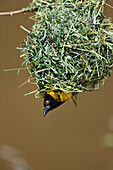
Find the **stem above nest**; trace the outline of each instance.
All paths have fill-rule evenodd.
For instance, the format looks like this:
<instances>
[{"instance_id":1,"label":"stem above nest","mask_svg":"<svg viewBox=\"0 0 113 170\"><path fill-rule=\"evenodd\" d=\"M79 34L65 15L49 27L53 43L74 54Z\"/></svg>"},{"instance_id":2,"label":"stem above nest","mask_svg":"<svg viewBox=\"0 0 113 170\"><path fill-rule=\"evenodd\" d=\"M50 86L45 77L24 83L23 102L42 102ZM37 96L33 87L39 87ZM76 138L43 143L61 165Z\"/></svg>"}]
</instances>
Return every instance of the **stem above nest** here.
<instances>
[{"instance_id":1,"label":"stem above nest","mask_svg":"<svg viewBox=\"0 0 113 170\"><path fill-rule=\"evenodd\" d=\"M30 9L26 8L22 8L24 9L14 11L6 12L0 12L0 16L4 16L8 15L12 16L13 15L27 12L31 12Z\"/></svg>"}]
</instances>

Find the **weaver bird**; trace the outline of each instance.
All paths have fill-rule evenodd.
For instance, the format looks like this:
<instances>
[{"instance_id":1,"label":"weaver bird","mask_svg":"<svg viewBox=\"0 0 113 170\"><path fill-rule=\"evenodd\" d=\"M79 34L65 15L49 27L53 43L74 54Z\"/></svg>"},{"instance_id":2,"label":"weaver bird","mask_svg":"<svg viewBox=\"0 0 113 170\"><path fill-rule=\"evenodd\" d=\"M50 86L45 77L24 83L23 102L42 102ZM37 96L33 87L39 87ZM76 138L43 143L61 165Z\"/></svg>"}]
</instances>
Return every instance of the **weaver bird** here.
<instances>
[{"instance_id":1,"label":"weaver bird","mask_svg":"<svg viewBox=\"0 0 113 170\"><path fill-rule=\"evenodd\" d=\"M73 92L65 93L63 91L57 90L56 91L52 91L48 92L45 94L44 103L44 109L43 116L45 116L49 111L54 109L55 108L56 108L62 104L66 101L73 96L75 96L71 93ZM75 104L77 103L75 102L74 102Z\"/></svg>"}]
</instances>

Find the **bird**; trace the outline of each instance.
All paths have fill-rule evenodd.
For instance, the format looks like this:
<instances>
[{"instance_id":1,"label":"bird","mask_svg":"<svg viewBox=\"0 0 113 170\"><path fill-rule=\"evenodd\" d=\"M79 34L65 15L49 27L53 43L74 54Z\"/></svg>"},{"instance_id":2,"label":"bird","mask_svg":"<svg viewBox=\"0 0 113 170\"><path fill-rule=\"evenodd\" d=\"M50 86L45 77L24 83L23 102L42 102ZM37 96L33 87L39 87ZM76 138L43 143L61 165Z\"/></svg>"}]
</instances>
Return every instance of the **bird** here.
<instances>
[{"instance_id":1,"label":"bird","mask_svg":"<svg viewBox=\"0 0 113 170\"><path fill-rule=\"evenodd\" d=\"M73 96L72 92L66 93L62 91L58 90L52 90L54 91L49 91L45 93L44 101L43 105L44 105L43 117L44 116L50 111L58 107L64 103L66 101Z\"/></svg>"}]
</instances>

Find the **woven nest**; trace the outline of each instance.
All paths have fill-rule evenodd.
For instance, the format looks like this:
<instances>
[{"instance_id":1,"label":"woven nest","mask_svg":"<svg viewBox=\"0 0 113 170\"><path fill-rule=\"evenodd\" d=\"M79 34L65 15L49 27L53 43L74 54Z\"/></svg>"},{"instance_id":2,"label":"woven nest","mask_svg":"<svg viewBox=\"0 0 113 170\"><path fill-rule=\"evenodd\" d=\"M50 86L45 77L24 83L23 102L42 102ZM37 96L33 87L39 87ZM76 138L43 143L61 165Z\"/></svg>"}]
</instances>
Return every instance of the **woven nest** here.
<instances>
[{"instance_id":1,"label":"woven nest","mask_svg":"<svg viewBox=\"0 0 113 170\"><path fill-rule=\"evenodd\" d=\"M99 82L112 72L113 58L113 39L112 24L109 19L107 19L103 12L103 7L105 3L105 0L88 0L90 1L82 0L73 0L41 1L35 0L28 6L31 8L36 10L35 16L32 17L34 24L32 28L32 32L28 31L27 36L27 40L17 48L21 50L24 61L22 65L25 64L29 74L30 74L30 77L34 77L37 88L37 94L43 94L51 89L56 90L60 90L66 92L81 92L85 90L94 90L99 88Z\"/></svg>"}]
</instances>

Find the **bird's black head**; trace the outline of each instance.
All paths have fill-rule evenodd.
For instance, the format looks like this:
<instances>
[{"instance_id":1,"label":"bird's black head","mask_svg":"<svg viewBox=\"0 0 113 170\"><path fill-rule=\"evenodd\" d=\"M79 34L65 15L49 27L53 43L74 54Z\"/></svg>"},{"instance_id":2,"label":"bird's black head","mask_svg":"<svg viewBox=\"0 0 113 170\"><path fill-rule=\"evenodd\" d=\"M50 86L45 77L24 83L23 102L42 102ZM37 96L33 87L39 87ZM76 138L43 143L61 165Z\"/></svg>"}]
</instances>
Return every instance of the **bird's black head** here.
<instances>
[{"instance_id":1,"label":"bird's black head","mask_svg":"<svg viewBox=\"0 0 113 170\"><path fill-rule=\"evenodd\" d=\"M65 102L56 101L51 95L47 94L45 94L44 103L44 109L43 116L44 116L51 110L59 106L63 103Z\"/></svg>"}]
</instances>

